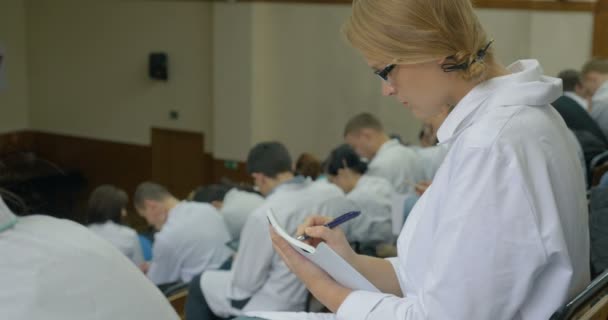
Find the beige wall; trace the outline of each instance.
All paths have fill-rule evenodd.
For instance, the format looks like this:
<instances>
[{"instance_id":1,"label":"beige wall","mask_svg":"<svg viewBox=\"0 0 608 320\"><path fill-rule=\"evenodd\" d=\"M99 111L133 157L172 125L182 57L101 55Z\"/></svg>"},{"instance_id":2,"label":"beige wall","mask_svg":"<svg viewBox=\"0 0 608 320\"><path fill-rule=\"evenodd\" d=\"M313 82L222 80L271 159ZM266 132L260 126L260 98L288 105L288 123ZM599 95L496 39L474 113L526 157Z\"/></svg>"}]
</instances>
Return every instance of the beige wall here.
<instances>
[{"instance_id":1,"label":"beige wall","mask_svg":"<svg viewBox=\"0 0 608 320\"><path fill-rule=\"evenodd\" d=\"M571 12L567 13L559 12L535 12L532 17L531 30L531 47L530 56L540 60L544 68L545 74L555 76L561 71L568 68L576 69L580 69L583 65L592 55L593 17L592 13L588 12L577 13Z\"/></svg>"},{"instance_id":2,"label":"beige wall","mask_svg":"<svg viewBox=\"0 0 608 320\"><path fill-rule=\"evenodd\" d=\"M0 6L0 42L8 41L18 48L21 40L21 62L10 65L10 105L9 118L0 118L0 129L27 126L27 85L24 38L27 29L30 123L34 129L140 144L149 144L149 127L156 126L204 132L207 138L207 148L218 158L244 160L251 145L262 140L282 140L295 155L306 150L324 157L331 148L340 143L343 125L350 116L362 111L370 111L379 116L389 132L401 134L405 140L415 142L420 123L392 99L380 96L380 83L354 50L345 43L339 31L350 10L346 5L202 2L197 1L111 0L27 0L27 28L24 19L23 0L6 0ZM564 67L579 67L590 54L592 13L555 13L483 9L477 14L493 39L501 60L506 64L521 58L532 57L540 59L548 74L553 75ZM147 56L150 51L168 51L170 59L170 81L166 84L147 79ZM181 111L180 121L168 120L169 110ZM5 106L6 95L0 92L0 103Z\"/></svg>"},{"instance_id":3,"label":"beige wall","mask_svg":"<svg viewBox=\"0 0 608 320\"><path fill-rule=\"evenodd\" d=\"M214 8L214 62L227 73L214 78L216 156L235 159L245 159L248 146L260 140L282 140L294 155L307 150L323 158L331 148L340 143L343 126L349 117L361 111L369 111L379 116L389 132L400 134L405 140L415 142L420 123L406 110L391 99L380 96L380 83L354 50L345 43L339 30L350 11L350 6L272 3L215 3ZM551 13L514 10L480 9L478 14L489 35L494 39L499 58L505 64L524 58L539 58L548 74L553 75L566 66L580 66L589 54L591 41L589 29L592 21L591 13ZM250 117L251 123L230 116L238 113ZM225 66L228 59L236 60L236 65Z\"/></svg>"},{"instance_id":4,"label":"beige wall","mask_svg":"<svg viewBox=\"0 0 608 320\"><path fill-rule=\"evenodd\" d=\"M26 31L25 8L25 0L2 0L0 3L0 47L4 48L5 55L7 88L3 90L0 89L0 133L24 129L28 127L28 93L27 74L26 51Z\"/></svg>"},{"instance_id":5,"label":"beige wall","mask_svg":"<svg viewBox=\"0 0 608 320\"><path fill-rule=\"evenodd\" d=\"M34 129L139 144L149 144L150 127L155 126L205 132L208 142L212 143L211 50L211 3L184 1L132 1L30 0L28 4L29 72L31 87L31 124ZM163 51L169 54L169 82L151 81L147 75L148 54L154 51ZM169 120L168 114L170 110L180 111L180 119L176 121Z\"/></svg>"},{"instance_id":6,"label":"beige wall","mask_svg":"<svg viewBox=\"0 0 608 320\"><path fill-rule=\"evenodd\" d=\"M254 60L252 56L252 4L236 5L218 3L213 6L213 107L214 156L221 159L229 159L240 160L245 159L251 145L252 117L252 73Z\"/></svg>"}]
</instances>

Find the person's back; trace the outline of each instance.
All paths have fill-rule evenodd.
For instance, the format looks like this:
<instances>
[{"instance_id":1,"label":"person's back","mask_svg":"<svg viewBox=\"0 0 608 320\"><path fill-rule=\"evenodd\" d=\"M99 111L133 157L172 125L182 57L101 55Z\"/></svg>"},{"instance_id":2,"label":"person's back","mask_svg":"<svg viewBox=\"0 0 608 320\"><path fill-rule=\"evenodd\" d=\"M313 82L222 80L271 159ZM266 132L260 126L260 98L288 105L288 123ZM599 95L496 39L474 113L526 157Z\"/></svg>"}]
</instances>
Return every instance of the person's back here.
<instances>
[{"instance_id":1,"label":"person's back","mask_svg":"<svg viewBox=\"0 0 608 320\"><path fill-rule=\"evenodd\" d=\"M411 186L420 181L425 180L424 170L421 157L412 149L401 144L396 140L390 140L385 143L371 160L368 167L368 175L381 177L388 180L398 192L404 192L410 190Z\"/></svg>"},{"instance_id":2,"label":"person's back","mask_svg":"<svg viewBox=\"0 0 608 320\"><path fill-rule=\"evenodd\" d=\"M100 237L110 242L126 256L137 266L144 262L143 251L137 233L132 229L128 227L120 225L112 221L108 221L102 224L96 223L88 225L88 229Z\"/></svg>"},{"instance_id":3,"label":"person's back","mask_svg":"<svg viewBox=\"0 0 608 320\"><path fill-rule=\"evenodd\" d=\"M258 208L264 201L263 197L255 193L243 191L233 188L225 195L222 208L220 210L221 215L233 239L237 240L240 238L240 234L248 218L254 210Z\"/></svg>"},{"instance_id":4,"label":"person's back","mask_svg":"<svg viewBox=\"0 0 608 320\"><path fill-rule=\"evenodd\" d=\"M362 211L362 215L344 227L349 235L349 240L368 243L387 242L392 239L392 227L391 218L392 198L394 190L389 181L384 178L365 174L361 176L354 189L347 194L346 198L354 202Z\"/></svg>"},{"instance_id":5,"label":"person's back","mask_svg":"<svg viewBox=\"0 0 608 320\"><path fill-rule=\"evenodd\" d=\"M369 160L368 174L384 178L391 182L396 191L404 193L413 190L413 185L418 182L425 179L424 169L421 157L411 148L403 145L396 139L390 139L386 133L380 121L374 116L368 113L361 113L351 118L347 123L344 130L344 138L346 143L351 146L360 157Z\"/></svg>"},{"instance_id":6,"label":"person's back","mask_svg":"<svg viewBox=\"0 0 608 320\"><path fill-rule=\"evenodd\" d=\"M223 221L213 206L207 204L192 202L180 202L170 211L167 221L155 236L155 241L153 245L153 259L148 272L148 276L154 283L159 284L169 283L177 281L189 282L194 276L206 270L217 269L231 256L232 252L225 244L231 239Z\"/></svg>"},{"instance_id":7,"label":"person's back","mask_svg":"<svg viewBox=\"0 0 608 320\"><path fill-rule=\"evenodd\" d=\"M0 233L0 253L3 257L0 261L0 281L3 285L3 289L0 293L0 319L22 320L31 319L64 320L69 319L122 319L126 320L139 319L180 319L156 287L125 257L115 248L85 228L75 223L46 216L30 216L19 218L15 226ZM7 210L3 203L0 198L0 210Z\"/></svg>"},{"instance_id":8,"label":"person's back","mask_svg":"<svg viewBox=\"0 0 608 320\"><path fill-rule=\"evenodd\" d=\"M421 158L422 163L424 172L424 180L431 182L442 163L449 150L449 146L445 144L441 145L436 145L414 149L418 154Z\"/></svg>"},{"instance_id":9,"label":"person's back","mask_svg":"<svg viewBox=\"0 0 608 320\"><path fill-rule=\"evenodd\" d=\"M222 316L234 315L246 311L260 310L279 311L304 311L306 296L306 290L302 283L289 270L273 250L268 232L268 221L265 214L269 209L273 210L280 224L284 226L287 232L295 233L297 227L305 217L315 211L325 200L342 195L339 189L312 182L302 177L298 177L277 187L266 199L263 205L258 208L249 218L241 234L241 243L230 273L219 271L206 272L201 279L202 288L209 305L215 314ZM227 289L229 298L233 302L243 300L248 302L236 309L234 303L231 307L222 295ZM224 276L233 277L229 283L221 283Z\"/></svg>"},{"instance_id":10,"label":"person's back","mask_svg":"<svg viewBox=\"0 0 608 320\"><path fill-rule=\"evenodd\" d=\"M585 64L582 69L582 84L587 93L592 96L591 103L591 116L597 123L603 132L604 136L608 137L608 59L599 59L593 59Z\"/></svg>"}]
</instances>

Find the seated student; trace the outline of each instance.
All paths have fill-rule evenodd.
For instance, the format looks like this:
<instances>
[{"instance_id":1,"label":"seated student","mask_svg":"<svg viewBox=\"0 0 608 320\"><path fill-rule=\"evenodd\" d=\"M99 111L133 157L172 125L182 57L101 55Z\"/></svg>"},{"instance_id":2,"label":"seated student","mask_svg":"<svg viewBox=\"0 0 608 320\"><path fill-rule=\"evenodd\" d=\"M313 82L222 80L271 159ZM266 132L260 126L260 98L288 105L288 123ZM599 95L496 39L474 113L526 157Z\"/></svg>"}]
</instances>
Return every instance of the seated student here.
<instances>
[{"instance_id":1,"label":"seated student","mask_svg":"<svg viewBox=\"0 0 608 320\"><path fill-rule=\"evenodd\" d=\"M582 78L582 84L586 94L592 97L590 111L592 117L597 123L607 138L608 138L608 59L601 58L591 60L584 65L581 72Z\"/></svg>"},{"instance_id":2,"label":"seated student","mask_svg":"<svg viewBox=\"0 0 608 320\"><path fill-rule=\"evenodd\" d=\"M323 227L328 219L311 217L297 230L308 235L312 244L324 241L378 288L380 292L353 290L341 285L291 247L276 233L272 235L273 245L287 264L307 286L317 299L335 314L324 319L375 320L532 320L549 319L557 309L589 285L589 235L586 193L575 150L575 140L550 103L561 95L561 80L545 76L537 60L520 60L505 68L498 62L492 45L476 15L470 0L436 0L414 1L390 0L356 0L344 30L347 38L382 79L383 93L407 104L418 119L424 120L446 105L454 106L438 132L439 141L450 143L450 151L433 181L413 210L398 239L398 257L386 260L362 256L354 253L339 230Z\"/></svg>"},{"instance_id":3,"label":"seated student","mask_svg":"<svg viewBox=\"0 0 608 320\"><path fill-rule=\"evenodd\" d=\"M347 225L349 229L347 233L350 241L371 244L382 242L388 242L392 240L391 223L391 201L394 190L389 181L381 177L366 175L367 166L349 145L344 144L338 147L331 152L326 162L326 170L329 180L343 190L347 198L357 204L363 213Z\"/></svg>"},{"instance_id":4,"label":"seated student","mask_svg":"<svg viewBox=\"0 0 608 320\"><path fill-rule=\"evenodd\" d=\"M134 230L121 224L122 218L126 217L126 209L128 202L128 196L126 192L112 185L102 185L94 190L89 199L87 207L88 226L89 230L113 244L117 248L139 267L144 261L143 252L138 235Z\"/></svg>"},{"instance_id":5,"label":"seated student","mask_svg":"<svg viewBox=\"0 0 608 320\"><path fill-rule=\"evenodd\" d=\"M382 125L378 119L369 113L362 113L350 119L346 125L344 131L345 142L353 147L359 156L369 160L368 171L368 175L383 177L391 182L396 191L403 193L412 190L412 186L419 181L425 179L422 161L419 155L412 149L403 145L398 140L390 139L385 132Z\"/></svg>"},{"instance_id":6,"label":"seated student","mask_svg":"<svg viewBox=\"0 0 608 320\"><path fill-rule=\"evenodd\" d=\"M232 252L225 244L230 240L230 236L217 210L209 204L179 201L164 187L155 183L145 182L137 187L134 198L135 207L141 216L145 218L147 222L158 230L153 246L153 257L149 267L144 268L151 281L158 285L179 282L189 282L196 275L206 270L219 268L231 258Z\"/></svg>"},{"instance_id":7,"label":"seated student","mask_svg":"<svg viewBox=\"0 0 608 320\"><path fill-rule=\"evenodd\" d=\"M589 167L593 158L605 151L608 147L608 142L602 130L591 116L585 109L585 91L582 86L580 75L577 71L571 70L561 71L559 77L562 79L564 94L551 104L558 111L568 127L575 135L582 149L585 167ZM586 178L590 178L589 174Z\"/></svg>"},{"instance_id":8,"label":"seated student","mask_svg":"<svg viewBox=\"0 0 608 320\"><path fill-rule=\"evenodd\" d=\"M307 292L300 281L290 271L273 250L268 232L269 225L266 216L267 211L272 207L278 219L288 232L294 233L299 222L312 212L316 212L320 204L326 200L341 194L337 188L327 188L301 176L294 176L292 169L292 160L286 148L278 142L265 142L257 145L250 150L247 161L248 172L252 175L255 184L266 198L263 204L251 214L242 231L240 245L231 271L208 271L202 274L199 286L192 280L186 309L188 319L216 319L240 314L244 311L261 310L279 310L302 311L305 307Z\"/></svg>"},{"instance_id":9,"label":"seated student","mask_svg":"<svg viewBox=\"0 0 608 320\"><path fill-rule=\"evenodd\" d=\"M0 294L0 319L22 320L29 319L62 320L71 319L122 319L175 320L179 318L164 296L160 292L138 269L113 246L87 229L73 222L40 215L17 217L6 205L0 196L0 282L3 288Z\"/></svg>"},{"instance_id":10,"label":"seated student","mask_svg":"<svg viewBox=\"0 0 608 320\"><path fill-rule=\"evenodd\" d=\"M261 205L265 199L256 193L244 191L227 185L217 184L203 187L197 189L194 194L193 200L198 202L211 203L220 213L234 242L239 240L241 231L251 213Z\"/></svg>"},{"instance_id":11,"label":"seated student","mask_svg":"<svg viewBox=\"0 0 608 320\"><path fill-rule=\"evenodd\" d=\"M316 180L322 175L323 171L321 162L313 155L309 153L302 153L296 161L295 168L295 174L298 175Z\"/></svg>"}]
</instances>

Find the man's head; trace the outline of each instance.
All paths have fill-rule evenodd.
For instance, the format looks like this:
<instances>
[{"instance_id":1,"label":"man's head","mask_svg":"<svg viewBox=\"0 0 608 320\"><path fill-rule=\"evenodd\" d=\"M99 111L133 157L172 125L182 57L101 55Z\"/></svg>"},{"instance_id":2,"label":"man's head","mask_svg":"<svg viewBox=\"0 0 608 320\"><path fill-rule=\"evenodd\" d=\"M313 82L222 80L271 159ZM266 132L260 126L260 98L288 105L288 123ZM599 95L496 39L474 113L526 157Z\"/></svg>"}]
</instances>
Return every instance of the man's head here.
<instances>
[{"instance_id":1,"label":"man's head","mask_svg":"<svg viewBox=\"0 0 608 320\"><path fill-rule=\"evenodd\" d=\"M562 79L563 87L563 92L573 92L580 96L584 98L589 97L582 85L581 75L578 71L569 69L562 71L558 74L558 78Z\"/></svg>"},{"instance_id":2,"label":"man's head","mask_svg":"<svg viewBox=\"0 0 608 320\"><path fill-rule=\"evenodd\" d=\"M151 182L143 182L137 188L134 197L134 204L137 211L147 222L158 230L160 230L166 221L171 207L169 203L176 201L176 200L166 188L158 184Z\"/></svg>"},{"instance_id":3,"label":"man's head","mask_svg":"<svg viewBox=\"0 0 608 320\"><path fill-rule=\"evenodd\" d=\"M285 180L293 178L292 167L292 160L286 148L280 142L264 142L258 144L251 149L248 155L247 162L247 170L254 180L254 184L259 190L262 195L266 196L277 186Z\"/></svg>"},{"instance_id":4,"label":"man's head","mask_svg":"<svg viewBox=\"0 0 608 320\"><path fill-rule=\"evenodd\" d=\"M206 186L197 188L194 192L192 200L198 202L209 203L219 210L223 207L223 202L226 195L231 188L230 186L219 184L213 184Z\"/></svg>"},{"instance_id":5,"label":"man's head","mask_svg":"<svg viewBox=\"0 0 608 320\"><path fill-rule=\"evenodd\" d=\"M351 146L359 156L369 159L373 158L376 153L382 145L382 144L388 140L388 136L384 132L381 122L374 116L369 113L361 113L350 119L347 123L344 130L344 136L345 142Z\"/></svg>"},{"instance_id":6,"label":"man's head","mask_svg":"<svg viewBox=\"0 0 608 320\"><path fill-rule=\"evenodd\" d=\"M586 94L590 97L594 95L599 88L608 80L608 59L597 58L588 62L584 65L581 73L582 75L582 84Z\"/></svg>"}]
</instances>

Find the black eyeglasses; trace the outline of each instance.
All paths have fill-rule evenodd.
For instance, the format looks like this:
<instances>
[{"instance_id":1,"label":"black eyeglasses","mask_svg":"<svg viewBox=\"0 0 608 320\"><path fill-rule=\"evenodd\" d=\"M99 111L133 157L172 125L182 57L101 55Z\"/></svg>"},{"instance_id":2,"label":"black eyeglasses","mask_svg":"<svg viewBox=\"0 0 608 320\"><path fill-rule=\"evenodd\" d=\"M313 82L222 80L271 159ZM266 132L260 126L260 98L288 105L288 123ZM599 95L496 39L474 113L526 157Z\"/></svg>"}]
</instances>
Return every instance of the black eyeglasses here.
<instances>
[{"instance_id":1,"label":"black eyeglasses","mask_svg":"<svg viewBox=\"0 0 608 320\"><path fill-rule=\"evenodd\" d=\"M388 76L391 71L396 67L396 64L390 64L381 70L378 70L374 72L377 75L385 81L388 81Z\"/></svg>"}]
</instances>

